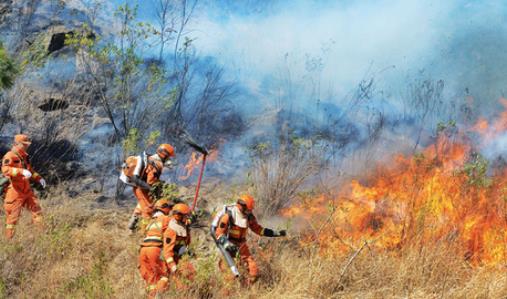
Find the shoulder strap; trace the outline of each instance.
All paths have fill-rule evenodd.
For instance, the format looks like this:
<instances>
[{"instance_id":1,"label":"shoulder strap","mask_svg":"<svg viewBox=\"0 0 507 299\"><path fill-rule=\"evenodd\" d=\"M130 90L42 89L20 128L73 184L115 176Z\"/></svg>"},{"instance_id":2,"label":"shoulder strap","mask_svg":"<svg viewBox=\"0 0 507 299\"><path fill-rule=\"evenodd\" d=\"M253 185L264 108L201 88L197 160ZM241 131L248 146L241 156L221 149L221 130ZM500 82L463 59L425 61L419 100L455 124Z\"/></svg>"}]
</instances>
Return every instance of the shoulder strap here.
<instances>
[{"instance_id":1,"label":"shoulder strap","mask_svg":"<svg viewBox=\"0 0 507 299\"><path fill-rule=\"evenodd\" d=\"M252 220L256 219L255 215L252 213L248 214L247 217L248 221L252 221Z\"/></svg>"},{"instance_id":2,"label":"shoulder strap","mask_svg":"<svg viewBox=\"0 0 507 299\"><path fill-rule=\"evenodd\" d=\"M134 171L134 174L138 173L139 175L139 177L143 178L145 175L146 160L144 156L144 151L141 155L135 156L136 158L136 167ZM139 162L137 162L137 159L139 159ZM138 163L140 164L137 164Z\"/></svg>"},{"instance_id":3,"label":"shoulder strap","mask_svg":"<svg viewBox=\"0 0 507 299\"><path fill-rule=\"evenodd\" d=\"M155 162L149 159L147 160L149 161L147 161L149 165L154 166L152 167L156 169L156 175L157 177L160 176L160 175L162 171Z\"/></svg>"},{"instance_id":4,"label":"shoulder strap","mask_svg":"<svg viewBox=\"0 0 507 299\"><path fill-rule=\"evenodd\" d=\"M146 179L146 171L145 173L146 167L147 165L151 165L156 171L156 176L158 177L161 175L162 171L157 165L156 162L152 161L149 157L151 156L144 152L138 157L140 157L142 165L141 172L141 177L142 175L143 179Z\"/></svg>"},{"instance_id":5,"label":"shoulder strap","mask_svg":"<svg viewBox=\"0 0 507 299\"><path fill-rule=\"evenodd\" d=\"M226 205L225 210L225 211L229 217L228 229L230 230L232 227L234 223L234 219L232 213L232 212Z\"/></svg>"}]
</instances>

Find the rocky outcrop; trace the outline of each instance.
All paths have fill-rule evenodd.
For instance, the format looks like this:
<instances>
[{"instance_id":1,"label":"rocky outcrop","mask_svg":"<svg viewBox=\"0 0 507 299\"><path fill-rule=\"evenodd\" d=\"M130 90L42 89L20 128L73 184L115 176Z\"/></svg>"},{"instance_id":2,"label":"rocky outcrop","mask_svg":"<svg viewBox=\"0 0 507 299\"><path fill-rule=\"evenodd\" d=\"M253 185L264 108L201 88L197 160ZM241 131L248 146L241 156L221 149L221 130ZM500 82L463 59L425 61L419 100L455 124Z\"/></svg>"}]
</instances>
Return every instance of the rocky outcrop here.
<instances>
[{"instance_id":1,"label":"rocky outcrop","mask_svg":"<svg viewBox=\"0 0 507 299\"><path fill-rule=\"evenodd\" d=\"M75 0L57 1L27 0L5 0L0 2L0 33L2 33L3 41L7 44L8 48L16 52L30 46L40 34L48 35L47 48L49 53L59 50L64 47L65 34L70 33L81 28L84 23L90 24L91 23L85 9L80 2ZM94 27L92 31L100 32L99 27Z\"/></svg>"}]
</instances>

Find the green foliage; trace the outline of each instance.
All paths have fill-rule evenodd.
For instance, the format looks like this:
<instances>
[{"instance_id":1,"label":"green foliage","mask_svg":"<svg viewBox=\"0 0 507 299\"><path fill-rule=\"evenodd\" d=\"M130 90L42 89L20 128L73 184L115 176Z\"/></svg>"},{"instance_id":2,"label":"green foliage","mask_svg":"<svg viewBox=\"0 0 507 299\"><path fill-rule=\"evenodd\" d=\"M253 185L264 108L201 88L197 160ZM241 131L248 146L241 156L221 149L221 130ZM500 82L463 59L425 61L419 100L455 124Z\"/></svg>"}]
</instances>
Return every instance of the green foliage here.
<instances>
[{"instance_id":1,"label":"green foliage","mask_svg":"<svg viewBox=\"0 0 507 299\"><path fill-rule=\"evenodd\" d=\"M63 258L63 256L67 250L72 247L72 239L71 232L72 228L71 224L67 223L59 223L55 224L50 224L46 226L48 226L47 233L42 235L38 239L38 248L45 248L46 257L53 260ZM55 220L50 216L46 222L48 223L55 222Z\"/></svg>"},{"instance_id":2,"label":"green foliage","mask_svg":"<svg viewBox=\"0 0 507 299\"><path fill-rule=\"evenodd\" d=\"M155 144L160 136L161 136L161 132L158 130L157 130L150 132L150 133L147 138L145 142L146 147L148 147Z\"/></svg>"},{"instance_id":3,"label":"green foliage","mask_svg":"<svg viewBox=\"0 0 507 299\"><path fill-rule=\"evenodd\" d=\"M218 278L222 275L217 275L217 259L209 257L208 258L202 259L197 260L196 271L195 279L193 283L194 289L197 289L199 294L198 298L210 298L210 294L213 294L214 291L219 284L219 280Z\"/></svg>"},{"instance_id":4,"label":"green foliage","mask_svg":"<svg viewBox=\"0 0 507 299\"><path fill-rule=\"evenodd\" d=\"M38 234L34 241L35 247L39 251L44 253L44 259L54 261L64 259L69 249L71 249L73 244L72 229L75 225L74 223L61 220L53 215L46 215L44 219L44 225L45 229L43 234ZM24 248L21 247L16 250L19 252Z\"/></svg>"},{"instance_id":5,"label":"green foliage","mask_svg":"<svg viewBox=\"0 0 507 299\"><path fill-rule=\"evenodd\" d=\"M294 150L303 149L309 149L312 147L313 143L314 142L310 139L308 139L301 137L300 137L294 134L291 134L290 139L291 148Z\"/></svg>"},{"instance_id":6,"label":"green foliage","mask_svg":"<svg viewBox=\"0 0 507 299\"><path fill-rule=\"evenodd\" d=\"M46 37L44 34L39 34L35 39L31 45L26 50L21 53L22 60L21 61L21 70L24 71L29 65L39 68L43 66L46 62L48 58L48 55L45 43Z\"/></svg>"},{"instance_id":7,"label":"green foliage","mask_svg":"<svg viewBox=\"0 0 507 299\"><path fill-rule=\"evenodd\" d=\"M178 187L176 184L172 183L170 184L164 184L162 191L162 196L171 200L172 200L176 199L180 197Z\"/></svg>"},{"instance_id":8,"label":"green foliage","mask_svg":"<svg viewBox=\"0 0 507 299\"><path fill-rule=\"evenodd\" d=\"M134 128L131 128L123 142L123 147L125 155L126 156L140 151L139 150L138 144L140 139L140 135L138 129Z\"/></svg>"},{"instance_id":9,"label":"green foliage","mask_svg":"<svg viewBox=\"0 0 507 299\"><path fill-rule=\"evenodd\" d=\"M160 181L152 185L150 192L150 196L156 200L164 198L176 202L180 200L180 198L179 189L177 185L173 183L167 183Z\"/></svg>"},{"instance_id":10,"label":"green foliage","mask_svg":"<svg viewBox=\"0 0 507 299\"><path fill-rule=\"evenodd\" d=\"M83 24L79 31L73 34L66 34L65 39L65 45L72 47L77 50L84 49L91 53L95 53L92 50L95 46L100 37L93 37L92 32L90 28L87 24Z\"/></svg>"},{"instance_id":11,"label":"green foliage","mask_svg":"<svg viewBox=\"0 0 507 299\"><path fill-rule=\"evenodd\" d=\"M474 154L471 160L462 167L461 173L464 173L467 177L467 183L472 186L484 188L491 186L492 182L491 178L487 176L487 172L489 165L489 161L479 154Z\"/></svg>"},{"instance_id":12,"label":"green foliage","mask_svg":"<svg viewBox=\"0 0 507 299\"><path fill-rule=\"evenodd\" d=\"M167 78L166 80L165 72L162 68L157 65L152 63L153 64L150 64L147 71L148 71L149 75L149 81L146 90L146 92L159 92L164 84L165 83L167 83Z\"/></svg>"},{"instance_id":13,"label":"green foliage","mask_svg":"<svg viewBox=\"0 0 507 299\"><path fill-rule=\"evenodd\" d=\"M270 143L264 142L259 142L259 143L252 145L249 149L250 155L253 157L262 157L267 155L270 154L271 150L272 150L272 146Z\"/></svg>"},{"instance_id":14,"label":"green foliage","mask_svg":"<svg viewBox=\"0 0 507 299\"><path fill-rule=\"evenodd\" d=\"M0 42L0 90L11 88L14 84L15 79L17 74L18 74L18 70L14 62L8 54L4 47Z\"/></svg>"},{"instance_id":15,"label":"green foliage","mask_svg":"<svg viewBox=\"0 0 507 299\"><path fill-rule=\"evenodd\" d=\"M114 13L117 22L120 26L115 40L103 41L93 38L89 26L85 25L76 33L66 39L66 44L87 53L83 58L91 61L89 65L97 65L101 67L90 67L91 78L101 95L101 102L108 115L118 137L125 140L126 151L137 150L135 146L145 135L146 123L152 120L148 117L143 118L145 123L138 123L138 104L141 100L148 101L160 105L168 105L161 100L163 88L167 80L166 71L155 63L145 66L142 54L146 41L152 37L154 30L150 24L143 22L136 22L138 7L126 3L119 6ZM122 126L116 126L115 115L121 115ZM153 133L148 138L148 143L153 142L157 134ZM103 86L107 86L107 90L103 91ZM144 85L142 87L136 86L140 83ZM132 130L136 130L134 136Z\"/></svg>"},{"instance_id":16,"label":"green foliage","mask_svg":"<svg viewBox=\"0 0 507 299\"><path fill-rule=\"evenodd\" d=\"M454 120L449 120L447 123L443 122L439 122L437 125L437 130L436 128L437 134L437 135L442 132L448 129L455 129L456 127L456 121Z\"/></svg>"},{"instance_id":17,"label":"green foliage","mask_svg":"<svg viewBox=\"0 0 507 299\"><path fill-rule=\"evenodd\" d=\"M211 279L215 274L216 268L216 260L211 258L208 258L204 259L199 259L197 265L197 269L196 280L197 282L201 281L201 282L205 283Z\"/></svg>"},{"instance_id":18,"label":"green foliage","mask_svg":"<svg viewBox=\"0 0 507 299\"><path fill-rule=\"evenodd\" d=\"M123 147L125 156L137 153L141 151L141 134L138 128L131 128L128 133L127 137L123 141ZM144 142L144 146L148 147L155 144L161 134L161 132L157 130L150 132L145 141Z\"/></svg>"},{"instance_id":19,"label":"green foliage","mask_svg":"<svg viewBox=\"0 0 507 299\"><path fill-rule=\"evenodd\" d=\"M7 297L7 288L5 283L3 279L0 278L0 299L8 298Z\"/></svg>"},{"instance_id":20,"label":"green foliage","mask_svg":"<svg viewBox=\"0 0 507 299\"><path fill-rule=\"evenodd\" d=\"M179 89L178 87L174 87L169 93L164 102L164 108L167 109L168 109L173 106L173 105L176 101L179 94Z\"/></svg>"}]
</instances>

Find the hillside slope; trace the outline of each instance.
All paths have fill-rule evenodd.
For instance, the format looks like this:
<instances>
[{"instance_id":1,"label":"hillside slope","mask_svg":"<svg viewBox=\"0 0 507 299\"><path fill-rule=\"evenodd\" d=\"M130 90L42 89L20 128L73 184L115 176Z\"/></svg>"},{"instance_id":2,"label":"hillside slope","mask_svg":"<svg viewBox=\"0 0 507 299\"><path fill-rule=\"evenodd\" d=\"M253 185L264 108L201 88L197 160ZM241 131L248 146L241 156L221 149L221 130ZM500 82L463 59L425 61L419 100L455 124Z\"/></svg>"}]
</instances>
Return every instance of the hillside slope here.
<instances>
[{"instance_id":1,"label":"hillside slope","mask_svg":"<svg viewBox=\"0 0 507 299\"><path fill-rule=\"evenodd\" d=\"M299 241L301 236L293 230L289 238L275 240L261 239L251 234L250 243L261 270L260 280L251 287L225 284L217 269L217 253L205 229L193 229L194 249L197 257L192 260L198 271L197 278L185 295L170 289L165 298L219 298L227 295L239 298L504 298L507 294L507 275L503 265L492 268L471 267L463 258L454 254L451 245L442 244L429 247L422 244L414 248L405 248L398 251L378 252L368 246L351 249L347 255L321 256L315 244L304 244ZM45 214L46 227L41 233L30 226L29 216L25 211L14 242L0 241L0 298L141 298L144 293L144 285L137 268L137 256L141 234L131 235L125 227L132 207L133 201L120 208L111 202L96 202L97 195L91 193L72 199L60 197L55 189L42 203ZM223 198L224 190L220 187L208 190L206 201L210 207L218 204L219 198ZM203 218L202 225L208 221ZM0 232L3 236L3 224Z\"/></svg>"}]
</instances>

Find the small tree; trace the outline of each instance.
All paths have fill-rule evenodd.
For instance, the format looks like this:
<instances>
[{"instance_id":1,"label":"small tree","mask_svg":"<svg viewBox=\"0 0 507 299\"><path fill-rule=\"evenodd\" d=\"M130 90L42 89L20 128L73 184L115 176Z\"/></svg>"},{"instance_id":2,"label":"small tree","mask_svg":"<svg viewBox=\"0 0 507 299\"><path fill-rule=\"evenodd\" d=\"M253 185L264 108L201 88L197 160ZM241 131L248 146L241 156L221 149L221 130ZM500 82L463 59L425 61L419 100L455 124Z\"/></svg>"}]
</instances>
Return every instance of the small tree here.
<instances>
[{"instance_id":1,"label":"small tree","mask_svg":"<svg viewBox=\"0 0 507 299\"><path fill-rule=\"evenodd\" d=\"M119 7L114 15L120 25L120 29L116 34L117 39L105 41L98 38L92 33L89 25L84 25L79 34L68 35L65 42L75 48L84 67L84 75L90 82L98 96L99 102L110 121L114 129L116 140L121 141L132 147L132 135L135 131L136 141L141 140L153 125L153 120L159 117L166 95L165 85L166 79L165 71L155 64L145 61L142 56L143 42L151 37L154 31L151 25L136 21L137 11L137 6L132 7L128 3Z\"/></svg>"},{"instance_id":2,"label":"small tree","mask_svg":"<svg viewBox=\"0 0 507 299\"><path fill-rule=\"evenodd\" d=\"M11 88L14 84L15 79L17 74L18 74L18 70L14 62L8 54L2 43L0 43L0 91L2 90Z\"/></svg>"},{"instance_id":3,"label":"small tree","mask_svg":"<svg viewBox=\"0 0 507 299\"><path fill-rule=\"evenodd\" d=\"M12 102L8 98L4 96L3 91L4 90L12 88L19 71L15 63L8 54L2 43L0 41L0 130L10 119L10 115L12 106Z\"/></svg>"}]
</instances>

